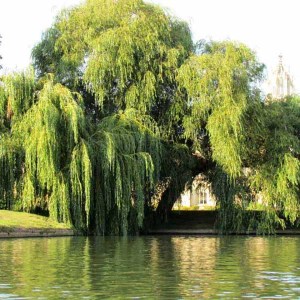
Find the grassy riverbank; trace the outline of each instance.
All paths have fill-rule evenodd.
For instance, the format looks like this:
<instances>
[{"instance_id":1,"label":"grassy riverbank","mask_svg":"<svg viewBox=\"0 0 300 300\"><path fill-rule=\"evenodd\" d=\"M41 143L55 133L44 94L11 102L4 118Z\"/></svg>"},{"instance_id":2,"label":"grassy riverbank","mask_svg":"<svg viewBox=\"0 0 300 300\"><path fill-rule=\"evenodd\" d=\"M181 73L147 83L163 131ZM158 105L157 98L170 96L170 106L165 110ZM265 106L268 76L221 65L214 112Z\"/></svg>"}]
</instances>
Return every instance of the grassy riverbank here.
<instances>
[{"instance_id":1,"label":"grassy riverbank","mask_svg":"<svg viewBox=\"0 0 300 300\"><path fill-rule=\"evenodd\" d=\"M0 210L0 236L4 237L9 236L48 236L71 235L75 235L72 227L68 225L63 223L59 223L54 221L49 218L33 214L3 210Z\"/></svg>"}]
</instances>

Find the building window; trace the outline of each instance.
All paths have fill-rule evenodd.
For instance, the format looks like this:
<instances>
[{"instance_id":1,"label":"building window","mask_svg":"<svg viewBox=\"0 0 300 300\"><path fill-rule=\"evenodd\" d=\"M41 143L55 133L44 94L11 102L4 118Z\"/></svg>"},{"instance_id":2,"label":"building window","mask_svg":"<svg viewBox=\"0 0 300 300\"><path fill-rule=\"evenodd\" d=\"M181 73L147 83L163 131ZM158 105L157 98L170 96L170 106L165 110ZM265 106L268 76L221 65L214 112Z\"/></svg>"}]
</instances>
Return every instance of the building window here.
<instances>
[{"instance_id":1,"label":"building window","mask_svg":"<svg viewBox=\"0 0 300 300\"><path fill-rule=\"evenodd\" d=\"M207 189L203 188L199 188L201 189L198 189L198 200L199 206L204 205L208 204L207 203Z\"/></svg>"}]
</instances>

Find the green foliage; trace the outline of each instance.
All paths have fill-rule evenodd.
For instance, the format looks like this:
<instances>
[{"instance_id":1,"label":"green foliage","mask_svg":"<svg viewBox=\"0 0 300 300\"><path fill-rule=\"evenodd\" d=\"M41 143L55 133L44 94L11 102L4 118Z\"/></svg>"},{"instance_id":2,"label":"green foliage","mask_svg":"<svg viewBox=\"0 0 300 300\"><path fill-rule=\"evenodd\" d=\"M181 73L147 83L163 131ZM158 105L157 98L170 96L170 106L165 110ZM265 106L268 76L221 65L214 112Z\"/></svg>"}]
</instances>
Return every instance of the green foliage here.
<instances>
[{"instance_id":1,"label":"green foliage","mask_svg":"<svg viewBox=\"0 0 300 300\"><path fill-rule=\"evenodd\" d=\"M156 217L158 218L157 223L168 220L168 214L171 210L175 202L180 196L185 189L187 185L191 184L193 177L199 172L197 169L198 164L196 159L191 155L191 151L186 145L178 144L166 144L163 150L163 160L161 176L166 180L167 187L163 193L161 199L158 204L156 210Z\"/></svg>"},{"instance_id":2,"label":"green foliage","mask_svg":"<svg viewBox=\"0 0 300 300\"><path fill-rule=\"evenodd\" d=\"M158 137L159 132L151 118L145 117L131 110L102 119L95 128L89 125L84 115L83 101L79 94L73 93L68 89L60 84L53 82L52 76L47 76L38 85L33 82L33 87L39 86L41 90L35 90L30 94L22 94L24 102L16 101L20 106L18 112L24 112L23 116L11 125L11 133L7 132L1 136L0 158L2 163L1 174L1 200L6 201L12 201L14 194L20 208L25 211L48 211L51 217L58 221L72 224L76 227L102 234L109 233L126 234L128 230L128 215L134 211L136 220L130 220L130 226L141 227L144 215L145 193L146 188L151 189L160 172L161 143ZM27 80L23 80L23 85L14 84L10 77L4 79L4 89L8 91L5 95L20 95L27 85ZM17 83L22 76L13 75ZM27 110L27 103L31 103L31 107ZM15 162L18 156L23 159ZM20 176L14 175L17 169ZM16 186L21 186L17 191ZM9 83L8 89L5 83Z\"/></svg>"},{"instance_id":3,"label":"green foliage","mask_svg":"<svg viewBox=\"0 0 300 300\"><path fill-rule=\"evenodd\" d=\"M220 227L223 232L238 232L250 230L271 233L275 227L294 223L299 219L300 117L299 100L296 96L281 102L263 102L256 84L263 76L263 65L258 62L254 52L242 44L231 42L201 42L194 47L188 25L168 15L159 7L140 0L88 0L78 6L60 13L52 27L45 32L40 43L32 51L35 69L2 77L0 88L0 207L47 213L55 220L66 222L94 234L129 234L142 227L146 210L151 209L151 196L157 183L166 180L167 184L157 208L158 215L164 216L171 208L185 186L198 173L203 172L210 176L218 202ZM246 210L249 205L257 200L258 195L262 196L264 213L258 216L249 216Z\"/></svg>"},{"instance_id":4,"label":"green foliage","mask_svg":"<svg viewBox=\"0 0 300 300\"><path fill-rule=\"evenodd\" d=\"M42 209L49 209L50 215L55 219L68 223L76 219L76 225L83 228L81 205L78 203L83 196L89 202L89 186L85 186L87 181L86 176L90 176L85 169L80 170L80 182L75 182L73 173L69 171L70 165L72 171L76 167L72 166L80 160L85 167L89 159L84 151L85 143L83 139L86 129L86 125L80 98L77 94L73 94L67 89L59 84L54 84L52 78L48 77L43 84L43 88L39 91L37 102L27 112L20 123L19 123L12 129L16 137L22 137L22 145L25 155L25 159L24 163L25 167L23 178L22 206L24 211L31 211L38 207ZM83 190L78 193L77 185L83 185ZM79 204L80 208L80 214L76 209ZM71 198L74 203L70 204Z\"/></svg>"},{"instance_id":5,"label":"green foliage","mask_svg":"<svg viewBox=\"0 0 300 300\"><path fill-rule=\"evenodd\" d=\"M255 172L251 178L251 183L255 189L261 191L264 202L265 208L273 214L276 214L282 218L278 220L283 228L285 225L285 220L293 224L299 217L299 166L299 157L300 145L299 136L300 122L299 97L289 98L282 102L272 102L265 105L265 121L266 125L264 138L264 142L261 148L262 162L256 167Z\"/></svg>"},{"instance_id":6,"label":"green foliage","mask_svg":"<svg viewBox=\"0 0 300 300\"><path fill-rule=\"evenodd\" d=\"M237 178L234 185L236 190L231 201L224 201L227 196L218 194L219 190L217 187L216 190L220 204L220 227L227 232L238 231L235 226L241 226L241 231L255 230L259 233L274 233L274 229L296 225L300 217L299 212L299 174L299 141L299 97L292 97L280 102L269 102L260 107L257 114L261 118L261 127L258 131L250 127L252 132L247 143L255 143L255 145L247 148L248 158L245 162L249 171L247 175L241 181L241 177ZM260 200L259 206L261 211L258 215L252 216L245 209L249 204L253 207L255 202ZM217 185L223 181L213 178ZM229 223L225 222L230 215L231 219ZM238 190L245 191L242 195ZM239 217L234 217L235 211ZM255 137L252 135L255 131ZM225 191L231 190L226 188ZM237 204L239 207L236 211Z\"/></svg>"},{"instance_id":7,"label":"green foliage","mask_svg":"<svg viewBox=\"0 0 300 300\"><path fill-rule=\"evenodd\" d=\"M17 118L24 114L30 107L34 101L34 97L33 92L35 88L34 69L30 68L24 72L20 73L12 73L11 75L3 76L2 81L3 86L1 86L0 97L0 117L3 124L6 120L10 122L12 118Z\"/></svg>"},{"instance_id":8,"label":"green foliage","mask_svg":"<svg viewBox=\"0 0 300 300\"><path fill-rule=\"evenodd\" d=\"M52 27L45 33L41 42L33 50L33 60L39 74L53 72L58 81L92 95L100 110L106 116L119 110L135 109L144 114L151 114L168 135L172 131L167 123L173 120L174 113L178 115L176 101L180 101L180 95L177 91L176 73L178 68L193 49L193 45L189 28L186 23L177 20L165 14L160 7L144 3L140 0L127 0L119 1L107 0L103 1L95 0L89 0L79 6L61 13Z\"/></svg>"},{"instance_id":9,"label":"green foliage","mask_svg":"<svg viewBox=\"0 0 300 300\"><path fill-rule=\"evenodd\" d=\"M210 147L212 154L212 159L220 166L233 178L240 174L242 166L242 153L244 152L246 131L245 124L245 120L248 108L253 100L253 85L261 76L262 66L257 61L253 52L243 45L230 42L223 42L219 43L213 42L206 45L204 54L191 56L179 70L178 79L182 87L187 92L190 105L190 113L184 118L183 122L185 130L185 137L193 141L196 149L201 152L200 143L201 136L205 131L209 135Z\"/></svg>"},{"instance_id":10,"label":"green foliage","mask_svg":"<svg viewBox=\"0 0 300 300\"><path fill-rule=\"evenodd\" d=\"M145 122L135 118L132 110L109 117L104 118L97 127L93 139L95 152L94 156L96 169L95 184L97 191L95 195L95 203L98 214L94 221L96 225L96 230L101 233L109 232L116 234L125 234L129 231L128 224L128 215L134 210L136 219L130 221L136 223L139 228L143 225L145 198L157 180L160 171L161 143L157 136L145 126ZM101 220L108 219L110 222L108 229L104 228L105 224Z\"/></svg>"},{"instance_id":11,"label":"green foliage","mask_svg":"<svg viewBox=\"0 0 300 300\"><path fill-rule=\"evenodd\" d=\"M18 123L24 113L28 110L34 99L33 91L35 87L33 70L31 68L25 72L20 74L16 73L3 77L0 86L0 166L0 208L14 208L15 201L18 197L18 192L20 188L20 183L18 179L21 175L23 153L21 145L19 140L12 137L12 124Z\"/></svg>"},{"instance_id":12,"label":"green foliage","mask_svg":"<svg viewBox=\"0 0 300 300\"><path fill-rule=\"evenodd\" d=\"M176 73L178 68L193 49L193 45L189 28L187 24L169 16L158 6L147 4L140 0L115 1L111 0L102 1L90 0L77 7L62 12L53 25L44 35L40 44L35 47L32 54L35 66L40 77L49 72L54 73L54 80L78 91L82 96L87 120L94 119L94 124L88 126L88 133L85 139L92 168L91 193L87 208L85 197L81 198L84 180L78 174L79 170L84 170L89 164L83 165L77 157L77 151L71 152L72 147L77 150L77 142L70 143L69 150L57 148L57 153L68 153L70 164L70 177L72 182L77 182L74 186L74 199L78 199L73 220L80 220L80 207L85 206L87 225L97 233L126 233L130 226L141 227L143 220L145 203L150 200L150 193L161 172L161 159L163 147L160 136L167 138L177 136L185 106L184 96L177 88ZM66 184L65 189L70 189L70 182L60 179L57 184ZM90 105L90 99L96 103L97 107ZM84 222L84 217L76 226ZM61 136L54 141L61 141ZM63 173L59 178L66 178ZM62 118L58 112L57 119Z\"/></svg>"},{"instance_id":13,"label":"green foliage","mask_svg":"<svg viewBox=\"0 0 300 300\"><path fill-rule=\"evenodd\" d=\"M19 189L19 186L17 180L20 174L21 156L20 150L17 144L13 141L8 133L1 133L0 136L0 209L14 209L14 200L16 196L15 192Z\"/></svg>"},{"instance_id":14,"label":"green foliage","mask_svg":"<svg viewBox=\"0 0 300 300\"><path fill-rule=\"evenodd\" d=\"M65 64L62 60L62 52L57 49L55 49L54 45L60 34L58 29L54 26L43 33L42 37L42 41L37 45L36 45L32 51L32 55L34 63L35 68L37 72L38 77L41 77L48 73L55 74L60 82L67 83L73 80L68 74L74 75L74 71L70 65Z\"/></svg>"},{"instance_id":15,"label":"green foliage","mask_svg":"<svg viewBox=\"0 0 300 300\"><path fill-rule=\"evenodd\" d=\"M237 196L241 190L241 185L237 185L233 183L229 176L220 169L218 167L211 175L213 193L214 193L220 205L219 211L218 215L217 226L221 231L223 233L238 233L245 232L244 223L243 221L244 217L244 203L243 199L238 199L242 201L237 201Z\"/></svg>"}]
</instances>

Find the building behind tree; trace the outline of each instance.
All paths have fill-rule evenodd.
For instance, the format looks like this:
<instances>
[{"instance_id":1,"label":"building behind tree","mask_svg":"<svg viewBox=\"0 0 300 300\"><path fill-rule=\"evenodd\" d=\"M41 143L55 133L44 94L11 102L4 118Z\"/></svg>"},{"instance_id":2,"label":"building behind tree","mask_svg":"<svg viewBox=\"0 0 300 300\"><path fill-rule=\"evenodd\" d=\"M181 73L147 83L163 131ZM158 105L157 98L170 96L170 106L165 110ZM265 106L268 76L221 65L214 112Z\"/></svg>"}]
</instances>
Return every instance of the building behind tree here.
<instances>
[{"instance_id":1,"label":"building behind tree","mask_svg":"<svg viewBox=\"0 0 300 300\"><path fill-rule=\"evenodd\" d=\"M282 99L295 93L295 88L293 78L290 73L289 69L284 65L282 55L279 56L279 61L276 67L271 74L271 75L268 82L268 98L277 99L277 100Z\"/></svg>"}]
</instances>

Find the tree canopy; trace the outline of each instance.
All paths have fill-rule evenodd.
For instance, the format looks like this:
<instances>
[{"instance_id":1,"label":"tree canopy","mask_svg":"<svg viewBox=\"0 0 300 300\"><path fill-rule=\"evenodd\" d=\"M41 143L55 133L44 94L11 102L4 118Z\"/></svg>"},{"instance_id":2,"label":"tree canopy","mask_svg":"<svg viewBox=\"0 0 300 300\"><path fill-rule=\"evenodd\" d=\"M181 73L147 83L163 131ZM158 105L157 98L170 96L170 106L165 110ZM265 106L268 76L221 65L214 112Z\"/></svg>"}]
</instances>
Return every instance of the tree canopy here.
<instances>
[{"instance_id":1,"label":"tree canopy","mask_svg":"<svg viewBox=\"0 0 300 300\"><path fill-rule=\"evenodd\" d=\"M80 86L91 95L102 115L108 115L119 110L134 109L153 116L158 123L167 126L172 119L170 111L180 97L176 88L176 71L193 49L193 45L190 30L186 23L180 21L166 14L160 7L144 3L140 0L115 1L111 0L103 1L91 0L78 7L61 13L52 27L45 33L41 43L37 45L33 51L34 64L40 75L47 73L54 73L57 80L70 86L78 88Z\"/></svg>"},{"instance_id":2,"label":"tree canopy","mask_svg":"<svg viewBox=\"0 0 300 300\"><path fill-rule=\"evenodd\" d=\"M132 234L142 228L150 217L149 212L164 218L186 185L196 174L205 173L210 179L218 201L220 228L227 232L254 229L260 232L271 232L278 224L283 227L296 222L299 217L299 126L300 122L299 97L292 97L279 101L265 101L257 85L263 77L264 65L257 60L255 53L244 44L230 41L193 43L188 25L168 14L159 7L140 0L88 0L78 6L62 11L32 51L34 69L3 76L0 87L0 207L48 214L56 220L69 223L89 233L100 234ZM257 198L262 199L261 208L264 214L255 218L250 217L247 208L257 204ZM161 193L158 203L153 200L159 189Z\"/></svg>"}]
</instances>

